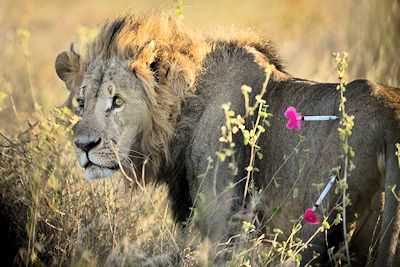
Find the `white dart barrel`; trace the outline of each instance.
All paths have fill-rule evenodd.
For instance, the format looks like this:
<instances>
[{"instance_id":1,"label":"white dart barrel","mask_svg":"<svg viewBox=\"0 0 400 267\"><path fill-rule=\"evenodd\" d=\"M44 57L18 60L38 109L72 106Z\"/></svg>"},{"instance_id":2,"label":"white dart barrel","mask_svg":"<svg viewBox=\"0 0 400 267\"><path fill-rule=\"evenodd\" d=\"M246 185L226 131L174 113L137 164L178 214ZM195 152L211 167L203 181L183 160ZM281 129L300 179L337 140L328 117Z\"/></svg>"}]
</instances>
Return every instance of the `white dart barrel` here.
<instances>
[{"instance_id":1,"label":"white dart barrel","mask_svg":"<svg viewBox=\"0 0 400 267\"><path fill-rule=\"evenodd\" d=\"M323 115L325 116L303 116L303 120L306 121L322 121L335 120L339 118L340 117L328 115Z\"/></svg>"},{"instance_id":2,"label":"white dart barrel","mask_svg":"<svg viewBox=\"0 0 400 267\"><path fill-rule=\"evenodd\" d=\"M317 206L319 206L329 191L332 187L336 179L336 176L333 176L328 183L319 197L315 204Z\"/></svg>"}]
</instances>

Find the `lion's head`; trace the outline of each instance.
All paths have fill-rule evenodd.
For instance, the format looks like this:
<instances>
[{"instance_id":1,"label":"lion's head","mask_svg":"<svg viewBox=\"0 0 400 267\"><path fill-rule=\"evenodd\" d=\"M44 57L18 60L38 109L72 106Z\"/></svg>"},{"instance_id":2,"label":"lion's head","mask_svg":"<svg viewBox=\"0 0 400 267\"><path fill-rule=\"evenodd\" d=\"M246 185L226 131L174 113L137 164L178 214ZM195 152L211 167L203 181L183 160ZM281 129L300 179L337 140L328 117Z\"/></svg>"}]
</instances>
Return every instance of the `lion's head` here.
<instances>
[{"instance_id":1,"label":"lion's head","mask_svg":"<svg viewBox=\"0 0 400 267\"><path fill-rule=\"evenodd\" d=\"M115 58L108 60L99 58L89 64L75 95L77 106L75 107L77 115L81 116L81 120L74 126L74 142L77 148L77 155L80 165L85 168L85 178L90 179L111 176L118 168L119 164L115 153L118 151L121 163L129 163L132 155L139 157L144 157L138 151L138 143L147 127L151 126L151 119L146 103L146 95L143 85L130 71L124 64L124 62ZM66 57L66 53L60 55Z\"/></svg>"},{"instance_id":2,"label":"lion's head","mask_svg":"<svg viewBox=\"0 0 400 267\"><path fill-rule=\"evenodd\" d=\"M207 34L190 30L168 13L147 14L141 15L125 15L108 21L103 24L96 39L88 45L86 53L82 56L72 50L58 54L55 65L57 74L65 83L71 94L66 103L71 108L73 102L77 103L75 109L82 119L75 127L74 136L79 163L85 168L85 175L89 180L98 177L109 177L119 166L119 161L129 170L140 165L144 159L148 159L148 176L156 175L161 164L170 161L169 143L174 135L175 127L181 113L181 107L185 100L194 94L196 79L202 72L203 59L219 43L232 44L239 47L252 47L264 54L276 66L280 66L277 55L267 39L251 31L241 31L237 28L214 31Z\"/></svg>"},{"instance_id":3,"label":"lion's head","mask_svg":"<svg viewBox=\"0 0 400 267\"><path fill-rule=\"evenodd\" d=\"M111 176L121 165L128 168L139 167L144 159L149 159L149 172L154 175L161 163L169 158L168 144L173 134L173 126L179 115L181 102L192 93L190 89L194 85L195 77L201 71L200 62L204 56L208 47L205 42L198 41L195 46L191 43L197 39L193 36L189 36L188 32L181 30L181 25L167 14L159 14L152 16L135 17L130 15L111 20L102 25L98 36L88 47L85 55L81 56L72 50L58 55L55 65L57 74L65 83L71 94L67 103L71 108L76 102L74 109L81 119L74 127L74 139L79 163L85 170L85 178L90 179Z\"/></svg>"}]
</instances>

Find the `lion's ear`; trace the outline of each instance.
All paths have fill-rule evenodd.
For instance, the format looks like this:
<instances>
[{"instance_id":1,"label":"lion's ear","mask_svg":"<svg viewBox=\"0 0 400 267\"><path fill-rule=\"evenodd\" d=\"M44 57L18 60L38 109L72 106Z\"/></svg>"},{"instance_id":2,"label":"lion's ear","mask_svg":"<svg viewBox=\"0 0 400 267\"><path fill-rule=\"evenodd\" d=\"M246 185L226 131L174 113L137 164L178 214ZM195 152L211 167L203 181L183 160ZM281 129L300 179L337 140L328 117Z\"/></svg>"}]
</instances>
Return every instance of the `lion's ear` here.
<instances>
[{"instance_id":1,"label":"lion's ear","mask_svg":"<svg viewBox=\"0 0 400 267\"><path fill-rule=\"evenodd\" d=\"M142 62L147 66L154 75L154 79L158 82L167 76L169 71L169 62L166 60L164 60L167 54L171 52L171 48L164 42L157 40L152 40L144 46L137 56L137 61Z\"/></svg>"},{"instance_id":2,"label":"lion's ear","mask_svg":"<svg viewBox=\"0 0 400 267\"><path fill-rule=\"evenodd\" d=\"M80 56L72 50L70 51L64 51L58 55L55 62L55 66L56 72L59 78L65 82L66 86L69 91L74 91L79 81L78 77L79 73L80 65Z\"/></svg>"}]
</instances>

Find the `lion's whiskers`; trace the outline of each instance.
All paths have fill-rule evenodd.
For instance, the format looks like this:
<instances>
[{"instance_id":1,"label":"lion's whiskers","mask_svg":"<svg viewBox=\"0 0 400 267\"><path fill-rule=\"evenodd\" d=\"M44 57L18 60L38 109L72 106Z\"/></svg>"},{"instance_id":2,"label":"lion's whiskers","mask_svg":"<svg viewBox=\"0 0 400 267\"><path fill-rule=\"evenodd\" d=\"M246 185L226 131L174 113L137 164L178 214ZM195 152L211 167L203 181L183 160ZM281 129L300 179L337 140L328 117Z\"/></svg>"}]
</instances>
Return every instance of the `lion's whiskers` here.
<instances>
[{"instance_id":1,"label":"lion's whiskers","mask_svg":"<svg viewBox=\"0 0 400 267\"><path fill-rule=\"evenodd\" d=\"M121 154L121 151L124 151L128 152L128 154L123 153L122 155L129 156L127 157L141 159L146 160L150 162L154 163L150 158L149 156L142 153L136 150L127 148L121 148L123 147L119 148L121 150L120 153ZM139 155L140 156L135 156L129 153L131 152L133 152Z\"/></svg>"},{"instance_id":2,"label":"lion's whiskers","mask_svg":"<svg viewBox=\"0 0 400 267\"><path fill-rule=\"evenodd\" d=\"M113 149L114 153L116 153L117 159L119 164L123 167L129 168L132 172L133 173L135 174L139 172L138 168L147 160L149 159L145 157L137 157L131 156L127 154L119 152L114 148ZM140 159L144 159L138 164L134 164L134 163L131 158L133 158L132 157Z\"/></svg>"}]
</instances>

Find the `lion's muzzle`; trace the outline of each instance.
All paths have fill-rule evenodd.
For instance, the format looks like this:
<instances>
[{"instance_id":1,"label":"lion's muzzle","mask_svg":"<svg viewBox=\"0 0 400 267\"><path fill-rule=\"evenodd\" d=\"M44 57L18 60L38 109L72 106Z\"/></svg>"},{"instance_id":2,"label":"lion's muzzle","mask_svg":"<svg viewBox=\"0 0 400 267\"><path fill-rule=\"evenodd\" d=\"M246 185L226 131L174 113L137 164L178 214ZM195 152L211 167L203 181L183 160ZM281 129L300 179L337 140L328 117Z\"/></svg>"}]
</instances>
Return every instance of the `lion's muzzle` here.
<instances>
[{"instance_id":1,"label":"lion's muzzle","mask_svg":"<svg viewBox=\"0 0 400 267\"><path fill-rule=\"evenodd\" d=\"M109 160L103 158L99 152L104 146L104 141L99 137L93 134L79 134L74 137L74 142L77 148L77 156L80 166L85 169L84 175L87 180L92 180L98 178L107 178L113 176L114 172L118 170L118 165L112 165L108 164Z\"/></svg>"}]
</instances>

